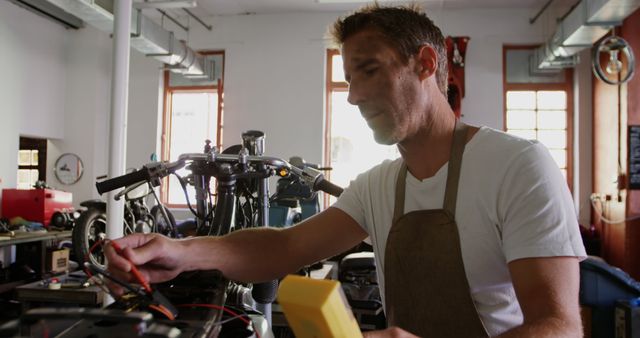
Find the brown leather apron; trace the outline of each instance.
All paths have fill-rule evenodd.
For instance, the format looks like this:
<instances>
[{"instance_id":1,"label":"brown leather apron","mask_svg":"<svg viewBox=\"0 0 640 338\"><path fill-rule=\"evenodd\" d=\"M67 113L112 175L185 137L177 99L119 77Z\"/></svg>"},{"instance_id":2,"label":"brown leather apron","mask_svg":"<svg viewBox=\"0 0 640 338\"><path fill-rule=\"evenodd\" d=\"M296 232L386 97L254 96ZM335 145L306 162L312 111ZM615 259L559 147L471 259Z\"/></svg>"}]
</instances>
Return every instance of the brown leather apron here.
<instances>
[{"instance_id":1,"label":"brown leather apron","mask_svg":"<svg viewBox=\"0 0 640 338\"><path fill-rule=\"evenodd\" d=\"M384 266L386 314L390 326L397 326L414 334L427 338L453 337L457 338L488 337L486 330L479 317L472 299L462 259L458 229L454 218L462 157L466 141L468 126L457 121L448 167L448 174L443 209L421 210L404 214L405 185L407 166L403 164L397 179L393 222L386 244Z\"/></svg>"}]
</instances>

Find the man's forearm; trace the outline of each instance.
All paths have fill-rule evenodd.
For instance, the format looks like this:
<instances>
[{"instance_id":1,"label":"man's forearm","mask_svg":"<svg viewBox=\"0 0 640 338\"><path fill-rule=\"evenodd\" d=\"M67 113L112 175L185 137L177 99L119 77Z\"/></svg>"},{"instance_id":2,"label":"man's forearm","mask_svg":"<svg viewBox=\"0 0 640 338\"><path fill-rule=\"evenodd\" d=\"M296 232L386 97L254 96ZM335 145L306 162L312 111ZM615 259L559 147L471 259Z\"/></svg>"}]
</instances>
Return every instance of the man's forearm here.
<instances>
[{"instance_id":1,"label":"man's forearm","mask_svg":"<svg viewBox=\"0 0 640 338\"><path fill-rule=\"evenodd\" d=\"M579 338L583 337L582 326L580 320L573 321L573 323L554 317L550 317L527 323L525 323L506 332L498 336L498 338L532 337L541 338Z\"/></svg>"},{"instance_id":2,"label":"man's forearm","mask_svg":"<svg viewBox=\"0 0 640 338\"><path fill-rule=\"evenodd\" d=\"M265 228L250 229L234 232L224 237L200 237L187 239L181 242L184 246L184 255L183 260L185 264L184 271L197 270L218 269L222 271L225 276L231 279L247 282L259 282L279 278L295 270L307 262L298 262L288 250L287 237L282 230Z\"/></svg>"}]
</instances>

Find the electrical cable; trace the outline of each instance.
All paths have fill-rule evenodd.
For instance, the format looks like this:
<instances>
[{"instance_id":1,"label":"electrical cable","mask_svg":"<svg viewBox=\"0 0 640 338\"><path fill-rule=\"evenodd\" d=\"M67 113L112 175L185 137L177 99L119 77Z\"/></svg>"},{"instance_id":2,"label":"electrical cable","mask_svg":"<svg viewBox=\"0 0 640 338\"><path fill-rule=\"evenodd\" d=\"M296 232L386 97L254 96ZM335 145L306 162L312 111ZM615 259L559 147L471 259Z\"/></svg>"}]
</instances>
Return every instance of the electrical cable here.
<instances>
[{"instance_id":1,"label":"electrical cable","mask_svg":"<svg viewBox=\"0 0 640 338\"><path fill-rule=\"evenodd\" d=\"M179 182L184 192L188 207L194 216L199 219L203 219L202 218L193 208L191 204L187 190L186 183L183 178L176 173L174 171L173 175L175 175Z\"/></svg>"},{"instance_id":2,"label":"electrical cable","mask_svg":"<svg viewBox=\"0 0 640 338\"><path fill-rule=\"evenodd\" d=\"M114 250L121 256L129 262L130 266L130 272L134 277L139 284L142 285L148 294L152 294L152 290L149 283L145 279L137 268L129 259L124 256L124 250L117 242L111 241L110 243Z\"/></svg>"},{"instance_id":3,"label":"electrical cable","mask_svg":"<svg viewBox=\"0 0 640 338\"><path fill-rule=\"evenodd\" d=\"M214 200L215 194L211 193L211 191L208 191L208 206L210 210L207 220L212 220L213 220L215 212L214 213L215 206L212 201ZM208 235L210 236L212 232L213 226L213 221L207 224L209 224L209 228Z\"/></svg>"},{"instance_id":4,"label":"electrical cable","mask_svg":"<svg viewBox=\"0 0 640 338\"><path fill-rule=\"evenodd\" d=\"M617 224L621 223L638 219L640 219L640 215L630 217L619 220L612 220L605 217L604 214L603 210L597 206L596 201L597 200L599 200L602 204L602 201L598 198L591 198L591 203L594 209L602 221L608 224Z\"/></svg>"},{"instance_id":5,"label":"electrical cable","mask_svg":"<svg viewBox=\"0 0 640 338\"><path fill-rule=\"evenodd\" d=\"M88 279L88 280L91 284L92 283L98 287L104 292L107 294L111 294L111 292L105 284L103 279L98 277L99 276L93 276Z\"/></svg>"},{"instance_id":6,"label":"electrical cable","mask_svg":"<svg viewBox=\"0 0 640 338\"><path fill-rule=\"evenodd\" d=\"M144 289L142 288L136 288L131 284L121 280L115 277L111 274L105 270L100 268L93 264L89 263L85 263L85 266L89 269L91 269L94 273L99 274L115 283L132 292L136 294L141 296L145 294ZM112 294L114 292L109 292Z\"/></svg>"},{"instance_id":7,"label":"electrical cable","mask_svg":"<svg viewBox=\"0 0 640 338\"><path fill-rule=\"evenodd\" d=\"M48 325L46 324L45 320L41 320L40 323L42 327L42 337L45 338L49 338L50 334L50 329Z\"/></svg>"},{"instance_id":8,"label":"electrical cable","mask_svg":"<svg viewBox=\"0 0 640 338\"><path fill-rule=\"evenodd\" d=\"M181 185L182 188L187 202L187 205L190 210L195 217L204 221L205 221L210 218L213 213L213 207L211 207L205 218L201 217L196 210L194 210L191 204L187 190L187 185L183 178L174 172L171 174L175 175Z\"/></svg>"},{"instance_id":9,"label":"electrical cable","mask_svg":"<svg viewBox=\"0 0 640 338\"><path fill-rule=\"evenodd\" d=\"M131 271L138 282L140 282L142 286L141 288L136 288L132 285L115 277L108 272L90 263L85 263L85 266L89 269L97 273L137 295L142 297L153 298L151 289L148 283L144 281L139 272L133 265ZM167 307L162 304L148 304L147 307L160 313L170 320L175 320L175 317ZM110 294L115 296L113 292L109 290ZM112 244L116 244L113 241Z\"/></svg>"},{"instance_id":10,"label":"electrical cable","mask_svg":"<svg viewBox=\"0 0 640 338\"><path fill-rule=\"evenodd\" d=\"M167 319L171 320L175 320L175 316L165 307L162 305L157 305L152 304L148 305L148 308L152 309L164 315Z\"/></svg>"},{"instance_id":11,"label":"electrical cable","mask_svg":"<svg viewBox=\"0 0 640 338\"><path fill-rule=\"evenodd\" d=\"M224 320L218 321L219 322L215 322L211 325L221 325L230 322L239 318L244 318L249 320L251 318L246 314L241 314L237 317L231 317Z\"/></svg>"},{"instance_id":12,"label":"electrical cable","mask_svg":"<svg viewBox=\"0 0 640 338\"><path fill-rule=\"evenodd\" d=\"M260 334L258 333L252 320L248 320L242 316L247 316L247 314L239 314L231 310L226 307L213 304L181 304L176 307L201 307L214 309L223 311L233 316L232 319L238 318L239 319L246 324L253 327L256 338L260 338Z\"/></svg>"},{"instance_id":13,"label":"electrical cable","mask_svg":"<svg viewBox=\"0 0 640 338\"><path fill-rule=\"evenodd\" d=\"M97 247L98 245L102 246L103 242L104 241L100 239L97 241L92 245L87 253L84 258L85 258L84 262L90 262L90 256ZM85 267L84 269L86 274L90 278L93 276L88 268Z\"/></svg>"}]
</instances>

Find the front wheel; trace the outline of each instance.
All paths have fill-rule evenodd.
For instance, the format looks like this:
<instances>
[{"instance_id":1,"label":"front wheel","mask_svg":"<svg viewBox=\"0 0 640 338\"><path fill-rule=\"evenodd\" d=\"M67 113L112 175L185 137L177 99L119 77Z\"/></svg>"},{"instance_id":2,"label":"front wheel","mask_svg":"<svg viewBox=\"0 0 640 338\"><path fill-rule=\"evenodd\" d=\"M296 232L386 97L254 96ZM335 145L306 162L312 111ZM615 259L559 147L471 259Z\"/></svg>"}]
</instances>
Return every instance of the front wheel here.
<instances>
[{"instance_id":1,"label":"front wheel","mask_svg":"<svg viewBox=\"0 0 640 338\"><path fill-rule=\"evenodd\" d=\"M175 218L168 208L160 205L156 205L151 208L150 213L151 217L155 220L156 230L157 232L170 237L177 237L176 224ZM168 218L168 223L164 216L162 209L165 211Z\"/></svg>"},{"instance_id":2,"label":"front wheel","mask_svg":"<svg viewBox=\"0 0 640 338\"><path fill-rule=\"evenodd\" d=\"M73 248L77 259L82 263L89 262L101 268L106 268L106 261L102 249L102 245L98 243L105 238L106 224L106 214L98 209L90 208L80 214L72 231L72 238Z\"/></svg>"}]
</instances>

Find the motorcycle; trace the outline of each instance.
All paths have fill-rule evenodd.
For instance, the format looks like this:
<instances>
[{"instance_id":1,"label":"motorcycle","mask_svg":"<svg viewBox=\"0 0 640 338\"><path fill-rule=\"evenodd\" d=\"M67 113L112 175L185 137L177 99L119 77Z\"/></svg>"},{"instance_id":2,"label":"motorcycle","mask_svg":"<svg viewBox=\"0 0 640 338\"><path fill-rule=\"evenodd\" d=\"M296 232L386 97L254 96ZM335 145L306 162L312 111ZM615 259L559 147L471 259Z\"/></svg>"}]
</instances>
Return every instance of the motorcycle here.
<instances>
[{"instance_id":1,"label":"motorcycle","mask_svg":"<svg viewBox=\"0 0 640 338\"><path fill-rule=\"evenodd\" d=\"M124 235L135 233L160 233L170 237L177 237L175 217L161 203L151 184L147 182L141 182L129 186L114 196L115 200L125 197L124 220ZM83 201L80 205L86 209L81 212L72 230L72 241L77 260L91 263L104 268L106 264L100 243L106 238L106 202L99 199ZM156 204L150 208L146 201L149 194L155 197Z\"/></svg>"}]
</instances>

